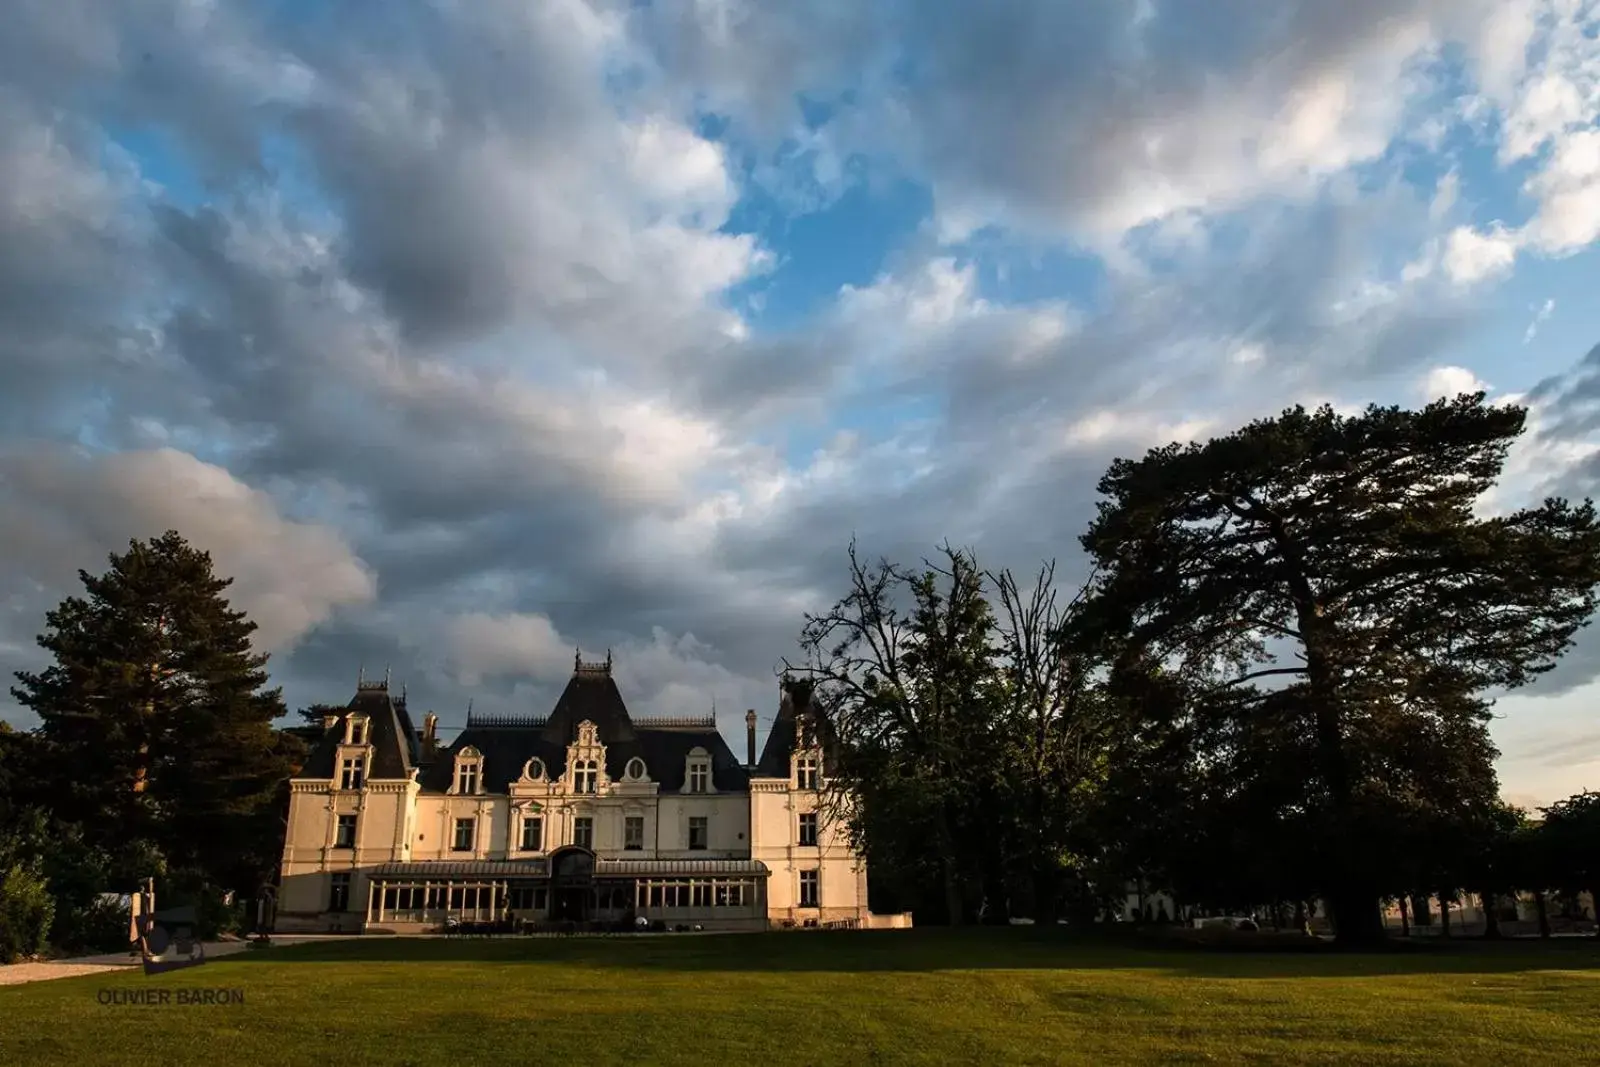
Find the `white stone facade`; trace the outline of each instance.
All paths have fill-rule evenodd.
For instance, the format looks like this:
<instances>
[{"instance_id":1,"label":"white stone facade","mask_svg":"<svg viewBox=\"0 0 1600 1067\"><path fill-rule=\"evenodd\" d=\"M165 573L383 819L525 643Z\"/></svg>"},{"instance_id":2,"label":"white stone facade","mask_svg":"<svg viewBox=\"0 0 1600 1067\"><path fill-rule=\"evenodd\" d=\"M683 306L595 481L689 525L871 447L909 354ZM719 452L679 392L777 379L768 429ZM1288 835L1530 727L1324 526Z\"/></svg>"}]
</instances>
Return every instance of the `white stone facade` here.
<instances>
[{"instance_id":1,"label":"white stone facade","mask_svg":"<svg viewBox=\"0 0 1600 1067\"><path fill-rule=\"evenodd\" d=\"M488 922L515 929L558 923L749 929L790 926L907 926L910 916L875 916L868 911L865 863L852 849L826 782L822 750L802 744L806 714L784 691L777 723L759 762L755 759L754 714L750 714L749 760L737 762L711 720L631 720L611 680L607 665L579 665L554 714L545 719L470 721L455 745L438 745L432 715L414 731L401 698L391 698L385 685L364 683L347 709L326 723L324 736L300 775L293 779L275 920L277 931L417 932L446 928L451 922Z\"/></svg>"}]
</instances>

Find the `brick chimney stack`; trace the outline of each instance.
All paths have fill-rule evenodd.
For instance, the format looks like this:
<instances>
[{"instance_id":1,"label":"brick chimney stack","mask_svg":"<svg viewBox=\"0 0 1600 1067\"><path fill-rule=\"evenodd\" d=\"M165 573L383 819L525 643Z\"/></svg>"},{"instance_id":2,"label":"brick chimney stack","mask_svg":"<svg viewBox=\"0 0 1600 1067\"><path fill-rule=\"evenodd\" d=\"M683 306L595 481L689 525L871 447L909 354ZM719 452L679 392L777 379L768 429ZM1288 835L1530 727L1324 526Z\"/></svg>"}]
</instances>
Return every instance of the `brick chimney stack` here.
<instances>
[{"instance_id":1,"label":"brick chimney stack","mask_svg":"<svg viewBox=\"0 0 1600 1067\"><path fill-rule=\"evenodd\" d=\"M438 719L436 715L430 711L424 715L421 742L421 747L425 756L431 756L436 746L436 732Z\"/></svg>"},{"instance_id":2,"label":"brick chimney stack","mask_svg":"<svg viewBox=\"0 0 1600 1067\"><path fill-rule=\"evenodd\" d=\"M757 717L754 709L748 709L746 716L748 751L747 767L754 768L757 762L756 731L756 725Z\"/></svg>"}]
</instances>

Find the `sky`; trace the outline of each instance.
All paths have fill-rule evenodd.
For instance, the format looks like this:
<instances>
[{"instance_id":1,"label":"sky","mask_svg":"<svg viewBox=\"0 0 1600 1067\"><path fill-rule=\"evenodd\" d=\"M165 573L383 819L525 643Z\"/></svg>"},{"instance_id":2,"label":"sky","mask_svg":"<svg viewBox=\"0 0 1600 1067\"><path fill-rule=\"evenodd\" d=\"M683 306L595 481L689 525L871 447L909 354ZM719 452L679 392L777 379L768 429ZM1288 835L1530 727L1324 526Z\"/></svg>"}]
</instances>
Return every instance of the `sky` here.
<instances>
[{"instance_id":1,"label":"sky","mask_svg":"<svg viewBox=\"0 0 1600 1067\"><path fill-rule=\"evenodd\" d=\"M1595 0L1078 0L881 0L388 0L381 4L267 0L9 0L0 59L0 671L40 667L43 613L129 540L177 528L229 573L291 707L348 700L359 676L385 671L450 728L467 709L548 712L579 646L595 659L609 649L634 714L717 714L736 741L748 706L768 723L804 617L845 592L846 547L911 563L948 540L1027 574L1052 557L1070 585L1105 465L1173 440L1203 439L1294 404L1417 404L1472 388L1529 406L1529 426L1488 509L1593 493L1600 465L1600 3ZM1506 796L1536 805L1600 783L1600 627L1535 686L1500 699L1493 728ZM27 727L29 715L0 698L0 716Z\"/></svg>"}]
</instances>

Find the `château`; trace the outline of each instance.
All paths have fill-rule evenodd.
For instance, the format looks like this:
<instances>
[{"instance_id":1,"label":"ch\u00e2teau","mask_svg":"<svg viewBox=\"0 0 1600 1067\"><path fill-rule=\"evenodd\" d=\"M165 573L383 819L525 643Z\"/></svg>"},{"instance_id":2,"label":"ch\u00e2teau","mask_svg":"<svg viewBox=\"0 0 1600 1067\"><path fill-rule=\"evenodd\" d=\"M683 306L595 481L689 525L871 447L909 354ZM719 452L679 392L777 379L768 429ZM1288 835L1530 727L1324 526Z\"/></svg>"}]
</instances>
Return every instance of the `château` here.
<instances>
[{"instance_id":1,"label":"ch\u00e2teau","mask_svg":"<svg viewBox=\"0 0 1600 1067\"><path fill-rule=\"evenodd\" d=\"M433 713L415 729L402 693L391 693L388 681L360 681L348 706L324 718L322 735L291 785L288 822L274 926L280 932L322 931L420 933L456 923L661 925L744 931L786 926L906 927L910 917L869 912L865 860L851 847L838 799L827 790L824 733L807 681L782 680L776 719L757 757L756 712L747 712L747 759L739 762L717 728L715 717L633 718L625 704L608 657L600 663L575 658L573 673L549 716L473 715L451 744L441 744Z\"/></svg>"}]
</instances>

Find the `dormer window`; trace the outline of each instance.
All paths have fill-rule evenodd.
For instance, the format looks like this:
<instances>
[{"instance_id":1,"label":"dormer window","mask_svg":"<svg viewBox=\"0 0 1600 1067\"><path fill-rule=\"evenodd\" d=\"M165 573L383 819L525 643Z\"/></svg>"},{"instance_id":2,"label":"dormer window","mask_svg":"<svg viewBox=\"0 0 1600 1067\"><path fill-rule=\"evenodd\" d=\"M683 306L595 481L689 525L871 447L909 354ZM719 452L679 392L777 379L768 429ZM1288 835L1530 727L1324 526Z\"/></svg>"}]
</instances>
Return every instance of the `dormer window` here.
<instances>
[{"instance_id":1,"label":"dormer window","mask_svg":"<svg viewBox=\"0 0 1600 1067\"><path fill-rule=\"evenodd\" d=\"M814 790L818 789L819 771L819 759L813 755L805 755L797 758L796 763L796 787L801 790Z\"/></svg>"},{"instance_id":2,"label":"dormer window","mask_svg":"<svg viewBox=\"0 0 1600 1067\"><path fill-rule=\"evenodd\" d=\"M597 791L598 771L598 762L594 760L576 760L573 764L573 790L577 793L593 794Z\"/></svg>"},{"instance_id":3,"label":"dormer window","mask_svg":"<svg viewBox=\"0 0 1600 1067\"><path fill-rule=\"evenodd\" d=\"M365 758L361 756L348 756L341 759L340 788L344 790L361 790L364 784Z\"/></svg>"},{"instance_id":4,"label":"dormer window","mask_svg":"<svg viewBox=\"0 0 1600 1067\"><path fill-rule=\"evenodd\" d=\"M631 781L639 781L644 779L646 774L646 768L643 760L637 757L629 760L625 770L625 777Z\"/></svg>"},{"instance_id":5,"label":"dormer window","mask_svg":"<svg viewBox=\"0 0 1600 1067\"><path fill-rule=\"evenodd\" d=\"M522 774L525 779L536 781L544 779L546 775L545 766L542 760L536 757L527 761Z\"/></svg>"},{"instance_id":6,"label":"dormer window","mask_svg":"<svg viewBox=\"0 0 1600 1067\"><path fill-rule=\"evenodd\" d=\"M347 719L346 728L346 743L350 745L365 745L367 741L367 734L369 722L365 716L352 715Z\"/></svg>"},{"instance_id":7,"label":"dormer window","mask_svg":"<svg viewBox=\"0 0 1600 1067\"><path fill-rule=\"evenodd\" d=\"M711 772L711 762L709 753L705 749L697 747L689 753L686 771L686 790L690 793L702 794L710 792Z\"/></svg>"},{"instance_id":8,"label":"dormer window","mask_svg":"<svg viewBox=\"0 0 1600 1067\"><path fill-rule=\"evenodd\" d=\"M568 770L566 776L570 791L575 794L597 794L601 772L606 758L605 748L600 742L598 728L594 722L586 720L578 724L576 740L567 747L566 764Z\"/></svg>"},{"instance_id":9,"label":"dormer window","mask_svg":"<svg viewBox=\"0 0 1600 1067\"><path fill-rule=\"evenodd\" d=\"M469 746L456 755L454 782L452 792L462 795L475 795L481 792L482 782L482 755L476 749Z\"/></svg>"}]
</instances>

